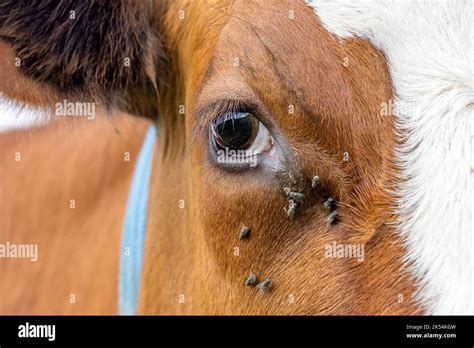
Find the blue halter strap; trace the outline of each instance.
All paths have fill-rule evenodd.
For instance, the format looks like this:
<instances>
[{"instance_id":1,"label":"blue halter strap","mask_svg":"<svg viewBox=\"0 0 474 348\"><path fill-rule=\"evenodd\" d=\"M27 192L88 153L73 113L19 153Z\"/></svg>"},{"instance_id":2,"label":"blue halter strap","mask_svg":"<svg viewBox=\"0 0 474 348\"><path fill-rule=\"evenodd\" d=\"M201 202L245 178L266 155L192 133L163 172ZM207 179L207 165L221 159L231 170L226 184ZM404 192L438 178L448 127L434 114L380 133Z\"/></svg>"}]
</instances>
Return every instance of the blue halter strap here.
<instances>
[{"instance_id":1,"label":"blue halter strap","mask_svg":"<svg viewBox=\"0 0 474 348\"><path fill-rule=\"evenodd\" d=\"M140 284L144 250L144 244L146 232L147 218L148 195L151 166L156 135L156 127L150 126L148 130L138 157L129 193L126 210L122 239L120 259L119 288L119 313L122 315L131 315L136 314L139 295Z\"/></svg>"}]
</instances>

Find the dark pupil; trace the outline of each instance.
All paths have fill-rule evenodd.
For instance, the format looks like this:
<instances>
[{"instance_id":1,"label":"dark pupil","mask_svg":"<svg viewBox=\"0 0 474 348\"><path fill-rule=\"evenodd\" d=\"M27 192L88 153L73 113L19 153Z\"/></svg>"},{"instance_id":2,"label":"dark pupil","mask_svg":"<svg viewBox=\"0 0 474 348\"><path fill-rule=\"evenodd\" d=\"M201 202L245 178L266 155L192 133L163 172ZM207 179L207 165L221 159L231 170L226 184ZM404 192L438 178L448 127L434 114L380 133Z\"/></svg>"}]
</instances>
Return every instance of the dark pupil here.
<instances>
[{"instance_id":1,"label":"dark pupil","mask_svg":"<svg viewBox=\"0 0 474 348\"><path fill-rule=\"evenodd\" d=\"M251 146L257 134L259 123L254 115L247 113L240 113L234 115L223 121L217 122L214 126L216 137L216 142L219 147L223 148L228 147L229 149L240 150L246 150Z\"/></svg>"}]
</instances>

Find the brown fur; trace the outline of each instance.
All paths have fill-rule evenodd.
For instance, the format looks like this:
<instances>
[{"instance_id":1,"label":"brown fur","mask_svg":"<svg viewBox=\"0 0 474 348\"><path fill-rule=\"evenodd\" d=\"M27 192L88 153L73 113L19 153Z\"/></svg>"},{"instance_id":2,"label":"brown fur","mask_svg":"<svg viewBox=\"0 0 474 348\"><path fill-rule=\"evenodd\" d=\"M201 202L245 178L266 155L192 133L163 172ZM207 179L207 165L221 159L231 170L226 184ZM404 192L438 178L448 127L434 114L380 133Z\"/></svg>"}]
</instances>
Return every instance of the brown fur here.
<instances>
[{"instance_id":1,"label":"brown fur","mask_svg":"<svg viewBox=\"0 0 474 348\"><path fill-rule=\"evenodd\" d=\"M0 38L11 44L21 63L20 69L26 76L50 86L60 93L66 93L75 97L103 103L106 107L117 106L151 117L156 117L156 96L153 95L159 61L162 57L161 43L151 24L153 20L154 6L152 1L120 0L109 0L105 1L91 0L77 2L48 0L24 1L8 0L0 2ZM128 57L130 66L125 62Z\"/></svg>"},{"instance_id":2,"label":"brown fur","mask_svg":"<svg viewBox=\"0 0 474 348\"><path fill-rule=\"evenodd\" d=\"M176 92L167 100L175 109L162 108L161 131L174 137L159 140L151 189L150 215L140 308L141 313L180 314L412 314L422 310L411 300L416 285L402 265L404 249L390 223L395 221L390 209L395 197L390 192L396 179L393 154L396 138L392 119L380 117L379 105L391 97L390 81L383 56L364 41L339 42L324 30L311 10L301 2L281 1L212 1L196 3L185 1L170 8L165 20L165 41L174 42L174 70L179 73L172 90ZM207 154L207 128L199 125L205 121L195 119L196 111L212 102L227 95L247 95L268 110L269 117L287 141L289 168L312 198L298 218L290 222L282 211L285 201L281 194L283 183L261 171L235 174L223 172L211 164ZM309 182L314 174L320 175L328 189L339 201L340 223L328 229L325 224L325 213L318 195L308 191ZM351 259L324 258L324 245L333 241L340 243L361 243L365 245L366 259L361 263ZM260 279L270 277L273 285L270 292L264 295L243 284L250 271ZM243 223L253 229L250 239L244 242L237 239L238 229ZM177 106L184 102L187 116L179 121L183 126L176 129ZM176 19L180 9L186 9L186 18L183 22ZM294 10L297 21L288 20L288 10ZM288 115L288 104L295 105L295 116ZM241 68L232 66L234 57L240 57ZM186 209L179 209L179 199L185 199ZM349 162L342 161L344 151L350 154ZM342 65L344 57L349 57L349 67ZM240 256L233 255L235 246L239 248ZM187 147L191 152L179 151Z\"/></svg>"},{"instance_id":3,"label":"brown fur","mask_svg":"<svg viewBox=\"0 0 474 348\"><path fill-rule=\"evenodd\" d=\"M21 244L38 244L39 256L37 263L27 259L0 259L1 283L0 314L112 314L117 312L117 293L119 250L124 211L132 171L147 123L125 116L118 116L112 121L101 119L74 125L62 122L31 130L14 132L0 136L1 158L0 179L2 183L0 211L0 241ZM130 152L131 162L124 161L124 152ZM15 162L15 155L18 151L21 155L21 161ZM75 199L75 209L70 209L70 199ZM75 295L75 303L70 303L70 295Z\"/></svg>"},{"instance_id":4,"label":"brown fur","mask_svg":"<svg viewBox=\"0 0 474 348\"><path fill-rule=\"evenodd\" d=\"M11 46L4 42L0 41L0 90L2 94L8 98L16 100L22 103L41 108L53 108L55 103L58 102L60 96L50 87L30 79L21 74L15 64L15 55Z\"/></svg>"},{"instance_id":5,"label":"brown fur","mask_svg":"<svg viewBox=\"0 0 474 348\"><path fill-rule=\"evenodd\" d=\"M119 249L125 205L132 171L148 122L115 112L109 116L99 111L94 121L85 118L61 119L43 127L0 134L0 243L38 244L38 262L32 262L28 259L0 259L0 272L2 280L0 284L0 314L117 314L117 292ZM6 96L36 107L52 107L56 101L67 96L57 94L53 89L22 76L15 66L11 47L0 43L0 91ZM69 209L70 199L75 199L76 209ZM130 161L124 161L125 152L130 152ZM75 303L70 303L71 295L75 295ZM18 152L22 161L14 160Z\"/></svg>"}]
</instances>

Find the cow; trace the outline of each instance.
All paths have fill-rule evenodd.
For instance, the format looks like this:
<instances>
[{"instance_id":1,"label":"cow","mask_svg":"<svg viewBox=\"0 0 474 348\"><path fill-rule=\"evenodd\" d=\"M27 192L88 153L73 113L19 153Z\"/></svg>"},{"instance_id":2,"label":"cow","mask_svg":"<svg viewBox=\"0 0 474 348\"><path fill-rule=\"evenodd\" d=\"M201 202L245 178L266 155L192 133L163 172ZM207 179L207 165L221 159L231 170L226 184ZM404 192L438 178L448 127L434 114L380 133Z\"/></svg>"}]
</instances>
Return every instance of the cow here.
<instances>
[{"instance_id":1,"label":"cow","mask_svg":"<svg viewBox=\"0 0 474 348\"><path fill-rule=\"evenodd\" d=\"M32 178L33 169L48 156L39 151L24 169L13 168L12 152L29 137L24 133L2 146L2 182L7 183L2 194L2 237L39 243L38 267L2 266L10 288L0 310L4 313L114 313L124 294L117 290L117 281L136 288L126 313L154 314L259 315L303 315L472 314L472 225L470 137L474 98L471 66L472 42L470 34L473 11L471 2L378 1L264 0L88 1L80 3L4 1L0 6L0 36L3 40L0 90L9 103L23 103L49 118L58 116L50 111L65 100L74 103L87 101L99 106L96 120L74 129L84 135L78 158L64 163L75 150L67 146L55 166L65 166L67 177L79 176L88 181L103 176L120 183L95 199L95 190L84 184L84 210L74 216L58 208L56 216L44 217L42 200L24 202L36 188L17 178ZM143 250L132 249L132 258L138 255L139 275L121 276L117 258L129 258L130 246L119 242L126 194L132 173L122 158L111 159L105 149L113 135L109 122L120 124L135 158L149 123L129 120L129 113L152 121L157 129L156 143L149 142L144 157L150 166L146 186ZM48 184L58 190L57 196L42 196L53 204L70 204L72 183L65 180ZM34 225L23 217L39 214L46 223ZM41 146L43 128L38 128L33 147ZM19 191L24 196L21 210L13 209ZM93 176L79 170L87 157ZM67 130L52 123L46 134ZM128 147L114 143L115 154L126 152ZM54 241L51 231L62 231L61 243ZM78 242L68 231L84 236L88 243ZM47 179L53 176L45 167L40 173ZM81 300L76 303L64 299L71 294ZM80 269L80 286L72 269ZM55 288L61 289L60 303L55 296ZM76 256L64 267L69 254Z\"/></svg>"}]
</instances>

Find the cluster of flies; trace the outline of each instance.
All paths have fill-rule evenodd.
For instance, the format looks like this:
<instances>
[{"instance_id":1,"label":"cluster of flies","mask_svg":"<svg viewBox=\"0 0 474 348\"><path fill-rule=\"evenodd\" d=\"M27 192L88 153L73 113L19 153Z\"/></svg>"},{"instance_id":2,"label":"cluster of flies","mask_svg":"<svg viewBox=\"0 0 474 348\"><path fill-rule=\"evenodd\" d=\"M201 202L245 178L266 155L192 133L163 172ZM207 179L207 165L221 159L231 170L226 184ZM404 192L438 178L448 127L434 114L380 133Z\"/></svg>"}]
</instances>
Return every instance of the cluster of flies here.
<instances>
[{"instance_id":1,"label":"cluster of flies","mask_svg":"<svg viewBox=\"0 0 474 348\"><path fill-rule=\"evenodd\" d=\"M305 201L305 194L301 192L297 192L290 189L289 187L285 187L283 191L287 200L287 207L284 207L284 211L289 219L292 221L297 213L299 206ZM248 286L254 287L263 292L267 292L269 290L271 282L270 278L265 278L259 283L256 275L250 271L248 278L245 281L245 285ZM332 225L336 220L337 216L337 212L335 209L335 201L330 195L324 202L324 206L329 212L326 221L328 226ZM246 226L242 226L239 235L239 240L244 240L248 238L251 232L250 228ZM311 187L315 190L322 185L321 178L317 175L312 178Z\"/></svg>"}]
</instances>

